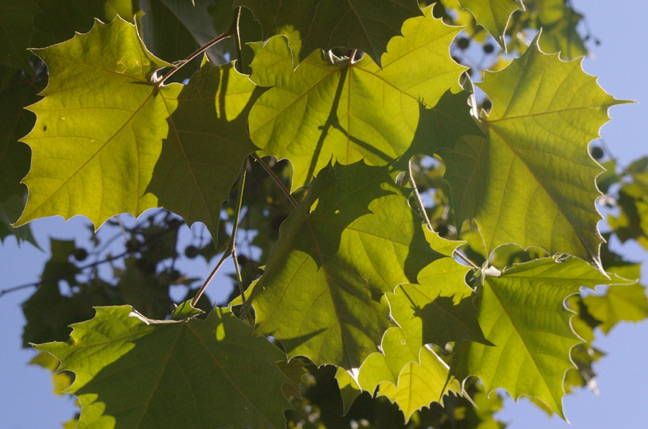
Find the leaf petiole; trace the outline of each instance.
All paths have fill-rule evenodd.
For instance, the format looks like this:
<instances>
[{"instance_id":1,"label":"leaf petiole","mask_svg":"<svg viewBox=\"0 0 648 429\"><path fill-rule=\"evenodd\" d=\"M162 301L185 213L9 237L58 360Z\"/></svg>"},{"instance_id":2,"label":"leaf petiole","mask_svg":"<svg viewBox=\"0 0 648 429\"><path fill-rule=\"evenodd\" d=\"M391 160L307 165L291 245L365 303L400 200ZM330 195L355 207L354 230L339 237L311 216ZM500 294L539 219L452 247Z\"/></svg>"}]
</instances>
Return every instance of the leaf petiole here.
<instances>
[{"instance_id":1,"label":"leaf petiole","mask_svg":"<svg viewBox=\"0 0 648 429\"><path fill-rule=\"evenodd\" d=\"M233 256L234 263L237 273L239 287L243 303L245 303L245 298L242 283L242 279L239 266L236 257L235 244L236 246L236 237L238 228L240 212L242 207L243 193L245 185L248 161L247 160L243 163L238 183L238 194L233 221L233 230L230 239L230 241L221 258L191 301L191 306L195 307L200 298L211 281L229 256Z\"/></svg>"},{"instance_id":2,"label":"leaf petiole","mask_svg":"<svg viewBox=\"0 0 648 429\"><path fill-rule=\"evenodd\" d=\"M238 7L233 22L227 30L210 41L200 47L186 58L182 60L175 62L170 70L163 75L160 79L155 82L155 87L158 89L163 86L164 82L184 66L221 41L233 35L238 35L238 25L240 13L240 7Z\"/></svg>"}]
</instances>

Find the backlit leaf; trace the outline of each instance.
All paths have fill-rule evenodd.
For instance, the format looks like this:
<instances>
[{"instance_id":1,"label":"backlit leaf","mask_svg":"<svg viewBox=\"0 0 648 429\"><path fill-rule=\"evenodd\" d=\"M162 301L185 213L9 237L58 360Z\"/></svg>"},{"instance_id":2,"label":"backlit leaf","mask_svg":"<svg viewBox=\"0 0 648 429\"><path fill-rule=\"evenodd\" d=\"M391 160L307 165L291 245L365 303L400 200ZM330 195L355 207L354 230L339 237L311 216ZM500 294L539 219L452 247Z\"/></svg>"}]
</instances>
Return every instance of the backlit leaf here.
<instances>
[{"instance_id":1,"label":"backlit leaf","mask_svg":"<svg viewBox=\"0 0 648 429\"><path fill-rule=\"evenodd\" d=\"M228 197L230 189L240 172L242 163L255 148L248 136L246 119L253 100L252 96L255 86L246 76L238 73L232 65L214 67L205 61L201 70L194 75L188 85L183 88L177 99L178 107L168 119L169 135L164 141L160 157L155 167L148 191L158 197L158 204L182 216L189 225L197 221L205 223L213 237L217 238L221 206Z\"/></svg>"},{"instance_id":2,"label":"backlit leaf","mask_svg":"<svg viewBox=\"0 0 648 429\"><path fill-rule=\"evenodd\" d=\"M400 34L401 26L406 19L420 15L420 10L416 0L352 0L348 1L336 0L287 0L279 1L257 0L235 0L234 5L249 8L261 25L266 39L288 27L298 31L303 44L299 59L304 59L315 50L322 49L327 50L338 47L361 50L367 53L378 63L391 38Z\"/></svg>"},{"instance_id":3,"label":"backlit leaf","mask_svg":"<svg viewBox=\"0 0 648 429\"><path fill-rule=\"evenodd\" d=\"M347 166L339 165L322 170L312 185L306 198L281 226L281 235L267 261L265 272L255 287L250 299L256 310L258 332L272 336L281 341L289 356L304 355L318 364L331 363L346 368L357 368L371 352L376 351L385 330L394 324L389 320L389 307L381 297L383 293L392 291L398 284L414 282L420 269L443 256L430 248L420 224L407 202L406 192L394 184L384 168L367 166L361 162Z\"/></svg>"},{"instance_id":4,"label":"backlit leaf","mask_svg":"<svg viewBox=\"0 0 648 429\"><path fill-rule=\"evenodd\" d=\"M504 36L511 16L514 11L524 8L519 0L459 0L461 6L469 10L474 15L476 22L488 30L504 49L506 45Z\"/></svg>"},{"instance_id":5,"label":"backlit leaf","mask_svg":"<svg viewBox=\"0 0 648 429\"><path fill-rule=\"evenodd\" d=\"M407 365L400 374L397 386L387 382L380 383L379 394L385 396L393 402L397 404L404 414L407 422L415 411L428 406L433 402L441 402L442 396L450 393L461 394L461 384L453 378L448 379L448 366L440 357L426 347L420 349L420 362L414 362Z\"/></svg>"},{"instance_id":6,"label":"backlit leaf","mask_svg":"<svg viewBox=\"0 0 648 429\"><path fill-rule=\"evenodd\" d=\"M628 321L637 322L648 318L648 300L646 296L646 287L637 283L630 285L614 285L609 287L603 296L590 295L584 298L584 301L587 306L589 312L593 317L602 322L599 326L606 334L620 321Z\"/></svg>"},{"instance_id":7,"label":"backlit leaf","mask_svg":"<svg viewBox=\"0 0 648 429\"><path fill-rule=\"evenodd\" d=\"M442 395L450 391L461 392L461 385L455 380L450 380L447 365L430 349L424 345L433 343L443 346L450 341L459 342L463 340L481 341L487 343L477 322L476 311L469 299L465 299L455 306L449 296L460 291L469 294L470 290L464 280L467 269L450 258L442 258L425 267L427 281L425 285L410 284L399 286L394 293L385 295L389 301L392 316L399 326L387 330L382 343L382 352L372 353L363 364L358 375L358 382L362 389L372 393L379 386L378 394L386 396L400 407L407 421L415 410L441 400ZM433 236L430 238L433 248L445 249L450 256L458 244ZM448 263L458 265L458 269L448 268ZM429 274L436 271L436 277Z\"/></svg>"},{"instance_id":8,"label":"backlit leaf","mask_svg":"<svg viewBox=\"0 0 648 429\"><path fill-rule=\"evenodd\" d=\"M489 252L504 243L517 243L524 247L539 246L551 253L562 252L591 260L600 265L599 256L600 237L597 226L600 217L594 204L600 194L594 185L595 177L603 170L589 157L587 143L598 136L599 129L608 119L608 107L619 103L601 89L594 78L582 72L580 61L563 62L556 56L540 53L535 43L523 55L502 72L488 74L480 86L493 101L492 112L480 122L486 129L486 135L480 136L476 133L456 139L451 145L438 149L447 166L446 177L449 182L458 226L467 218L475 218ZM455 103L448 114L468 115L468 108Z\"/></svg>"},{"instance_id":9,"label":"backlit leaf","mask_svg":"<svg viewBox=\"0 0 648 429\"><path fill-rule=\"evenodd\" d=\"M551 53L560 52L560 57L564 59L571 59L586 55L587 51L583 40L579 34L577 28L583 16L575 11L565 0L537 0L539 26L542 26L542 34L539 41L539 46L544 52Z\"/></svg>"},{"instance_id":10,"label":"backlit leaf","mask_svg":"<svg viewBox=\"0 0 648 429\"><path fill-rule=\"evenodd\" d=\"M384 165L406 152L417 128L420 103L428 108L433 107L444 92L451 89L455 92L459 90L458 78L465 68L455 63L448 54L449 45L459 29L447 26L431 16L431 9L425 9L425 16L407 20L403 26L403 36L392 38L382 59L382 69L367 56L356 62L350 62L348 58L336 60L334 65L324 60L319 53L313 53L294 70L291 49L295 49L294 42L290 47L286 38L279 36L271 38L265 45L258 43L254 45L255 57L252 63L252 80L259 85L272 88L262 95L253 107L249 117L250 131L253 142L262 149L262 154L288 158L294 166L293 189L308 183L331 159L342 164L349 164L363 159L373 165Z\"/></svg>"},{"instance_id":11,"label":"backlit leaf","mask_svg":"<svg viewBox=\"0 0 648 429\"><path fill-rule=\"evenodd\" d=\"M581 260L572 258L560 263L550 258L544 258L514 266L497 277L486 276L481 291L481 302L479 306L479 323L486 337L494 346L490 346L473 342L460 345L458 360L452 365L457 368L454 374L460 379L474 374L482 380L488 392L498 388L504 388L516 399L522 395L533 396L545 403L550 409L564 417L562 403L564 374L574 366L570 358L570 349L582 341L573 331L569 323L574 312L566 309L564 302L568 296L578 293L581 286L593 288L597 285L628 282L616 276L609 279L593 267Z\"/></svg>"},{"instance_id":12,"label":"backlit leaf","mask_svg":"<svg viewBox=\"0 0 648 429\"><path fill-rule=\"evenodd\" d=\"M74 325L69 343L56 342L38 345L37 349L51 353L61 361L60 370L75 372L75 381L67 391L78 396L82 409L78 428L99 427L103 428L124 427L284 427L283 411L291 406L282 393L282 385L291 381L275 366L275 361L285 360L285 355L263 338L254 337L250 327L233 316L229 311L217 308L204 320L148 324L140 318L134 317L131 306L97 307L95 317L91 320Z\"/></svg>"},{"instance_id":13,"label":"backlit leaf","mask_svg":"<svg viewBox=\"0 0 648 429\"><path fill-rule=\"evenodd\" d=\"M157 198L146 191L168 130L166 118L174 112L180 85L173 84L157 90L149 81L150 74L156 69L167 64L155 58L143 48L133 25L117 18L109 26L97 22L90 33L78 35L68 41L36 52L48 64L50 81L43 93L46 97L29 108L37 115L37 122L31 133L23 139L32 149L32 167L24 181L30 190L26 208L17 224L22 224L40 217L60 215L66 219L79 214L87 216L97 227L113 215L126 212L135 215L157 205Z\"/></svg>"}]
</instances>

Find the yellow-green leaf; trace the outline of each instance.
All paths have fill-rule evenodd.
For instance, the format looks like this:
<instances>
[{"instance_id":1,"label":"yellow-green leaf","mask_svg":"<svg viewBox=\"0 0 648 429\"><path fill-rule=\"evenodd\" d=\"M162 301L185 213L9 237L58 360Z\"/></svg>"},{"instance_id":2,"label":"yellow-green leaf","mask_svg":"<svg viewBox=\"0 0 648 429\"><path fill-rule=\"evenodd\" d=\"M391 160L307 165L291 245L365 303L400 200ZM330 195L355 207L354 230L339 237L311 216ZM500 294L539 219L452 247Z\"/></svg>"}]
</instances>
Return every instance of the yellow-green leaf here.
<instances>
[{"instance_id":1,"label":"yellow-green leaf","mask_svg":"<svg viewBox=\"0 0 648 429\"><path fill-rule=\"evenodd\" d=\"M158 197L158 204L182 216L189 225L197 221L205 223L215 240L218 233L221 205L228 197L230 189L240 172L241 165L255 148L250 140L247 130L247 115L254 99L251 97L256 86L249 81L248 77L237 72L231 64L217 68L205 61L201 69L181 91L177 100L177 108L168 119L169 135L165 140L149 186L147 190Z\"/></svg>"},{"instance_id":2,"label":"yellow-green leaf","mask_svg":"<svg viewBox=\"0 0 648 429\"><path fill-rule=\"evenodd\" d=\"M598 85L595 78L584 73L580 61L564 62L555 55L542 54L535 43L521 56L502 72L488 74L480 86L492 100L493 106L489 115L480 122L486 134L473 130L462 138L441 128L437 151L447 164L446 178L449 182L458 227L465 219L475 218L489 252L501 244L516 243L524 247L538 246L552 253L562 252L593 261L600 266L599 247L602 241L597 226L600 216L595 207L595 201L601 195L595 185L595 177L603 170L588 154L587 144L598 135L600 127L609 119L607 112L610 106L620 103L604 92ZM468 117L460 122L470 122L467 106L449 100L445 114ZM428 135L438 128L435 121L441 114L427 118Z\"/></svg>"},{"instance_id":3,"label":"yellow-green leaf","mask_svg":"<svg viewBox=\"0 0 648 429\"><path fill-rule=\"evenodd\" d=\"M294 42L290 47L286 38L281 36L272 37L266 44L254 44L255 55L251 79L260 86L273 87L262 95L252 109L249 119L251 138L264 154L289 159L294 166L293 189L308 183L331 159L342 164L349 164L363 159L373 165L385 165L406 152L417 128L420 103L429 108L435 105L446 90L460 90L458 78L465 68L455 63L449 55L449 46L459 29L445 25L441 20L433 18L430 9L425 9L425 16L407 20L402 27L403 36L392 38L382 59L382 70L368 55L355 62L346 59L335 59L333 64L315 52L294 69L293 60Z\"/></svg>"},{"instance_id":4,"label":"yellow-green leaf","mask_svg":"<svg viewBox=\"0 0 648 429\"><path fill-rule=\"evenodd\" d=\"M290 406L282 391L283 385L291 382L274 363L285 359L285 355L265 339L254 336L250 327L235 317L226 309L215 308L205 320L173 321L151 321L133 313L131 306L97 307L95 318L74 325L69 343L56 342L37 345L37 349L51 353L62 362L58 370L75 372L75 381L67 391L77 396L82 407L78 428L150 427L285 427L283 412Z\"/></svg>"},{"instance_id":5,"label":"yellow-green leaf","mask_svg":"<svg viewBox=\"0 0 648 429\"><path fill-rule=\"evenodd\" d=\"M162 140L168 133L167 119L176 108L176 98L182 86L174 84L158 89L152 85L149 79L154 70L167 64L149 54L142 45L134 26L117 17L110 25L97 22L90 33L77 35L69 41L43 49L34 51L48 64L50 81L43 93L45 98L29 108L37 115L37 122L31 133L22 140L32 148L32 164L30 172L24 180L30 190L27 205L17 224L22 224L41 217L59 215L67 219L76 215L85 215L98 227L111 216L124 212L138 215L147 209L157 206L157 198L146 191L162 148Z\"/></svg>"},{"instance_id":6,"label":"yellow-green leaf","mask_svg":"<svg viewBox=\"0 0 648 429\"><path fill-rule=\"evenodd\" d=\"M500 277L486 276L481 292L481 301L479 305L479 323L486 337L493 345L485 345L474 342L460 344L458 351L458 359L453 364L456 370L453 374L460 378L477 375L483 382L488 393L497 388L504 388L516 399L523 395L535 397L564 418L562 399L565 392L563 386L566 372L575 366L570 357L571 348L582 341L573 331L569 321L574 313L565 307L565 299L569 296L578 293L581 286L593 288L597 285L615 283L622 284L628 281L615 276L610 279L582 260L571 258L563 262L557 262L549 257L517 265L503 272Z\"/></svg>"},{"instance_id":7,"label":"yellow-green leaf","mask_svg":"<svg viewBox=\"0 0 648 429\"><path fill-rule=\"evenodd\" d=\"M504 49L506 49L505 34L511 16L514 11L524 8L519 0L459 0L461 6L469 10L475 18L476 22L490 32L493 36Z\"/></svg>"},{"instance_id":8,"label":"yellow-green leaf","mask_svg":"<svg viewBox=\"0 0 648 429\"><path fill-rule=\"evenodd\" d=\"M386 329L394 325L389 316L389 305L381 297L383 293L393 291L398 284L415 282L419 271L433 261L445 257L430 248L419 220L408 205L406 191L394 184L385 168L367 166L361 162L347 166L339 165L322 170L312 185L306 198L281 226L279 240L268 258L265 270L250 298L256 310L258 332L276 337L281 342L289 356L304 355L319 365L327 363L339 365L346 369L358 368L369 354L376 351Z\"/></svg>"},{"instance_id":9,"label":"yellow-green leaf","mask_svg":"<svg viewBox=\"0 0 648 429\"><path fill-rule=\"evenodd\" d=\"M302 56L300 60L306 57L314 50L339 48L358 49L368 53L376 62L380 62L380 57L385 51L390 38L399 35L402 23L408 18L420 15L419 5L416 0L352 0L348 1L336 0L330 1L308 0L284 0L279 2L263 0L234 0L234 6L243 6L250 9L261 25L266 39L275 34L279 34L288 27L298 32L303 42Z\"/></svg>"}]
</instances>

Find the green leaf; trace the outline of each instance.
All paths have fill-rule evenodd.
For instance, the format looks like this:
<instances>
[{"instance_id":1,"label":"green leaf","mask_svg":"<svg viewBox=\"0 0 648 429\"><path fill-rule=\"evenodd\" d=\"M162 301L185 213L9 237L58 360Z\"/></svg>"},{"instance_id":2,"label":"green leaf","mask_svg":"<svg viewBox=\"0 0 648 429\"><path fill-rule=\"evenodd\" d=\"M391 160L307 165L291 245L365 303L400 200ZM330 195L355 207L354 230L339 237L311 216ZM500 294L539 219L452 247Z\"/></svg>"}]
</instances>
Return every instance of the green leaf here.
<instances>
[{"instance_id":1,"label":"green leaf","mask_svg":"<svg viewBox=\"0 0 648 429\"><path fill-rule=\"evenodd\" d=\"M76 376L74 384L66 392L77 395L82 408L79 427L223 427L284 427L283 411L291 406L282 393L282 384L290 382L273 362L285 359L285 355L265 339L253 336L251 328L233 316L229 311L217 308L212 311L206 320L150 324L133 315L131 306L97 307L95 317L91 320L73 325L70 343L55 342L36 346L37 350L50 352L62 362L59 371L73 371Z\"/></svg>"},{"instance_id":2,"label":"green leaf","mask_svg":"<svg viewBox=\"0 0 648 429\"><path fill-rule=\"evenodd\" d=\"M347 415L350 408L355 400L362 392L362 390L352 376L345 370L340 367L337 367L335 377L339 387L342 399L343 409L342 415Z\"/></svg>"},{"instance_id":3,"label":"green leaf","mask_svg":"<svg viewBox=\"0 0 648 429\"><path fill-rule=\"evenodd\" d=\"M156 274L154 268L151 273L141 269L138 263L141 259L139 260L133 257L129 257L124 260L124 269L114 269L116 278L118 278L118 282L116 286L116 290L120 295L124 302L136 307L141 313L150 318L155 319L160 319L165 317L170 311L172 304L169 294L169 285L161 280ZM157 266L157 261L152 263L153 267Z\"/></svg>"},{"instance_id":4,"label":"green leaf","mask_svg":"<svg viewBox=\"0 0 648 429\"><path fill-rule=\"evenodd\" d=\"M575 11L563 0L543 0L539 3L538 18L542 31L539 42L540 47L544 52L551 53L555 53L560 52L560 57L568 60L586 55L587 51L583 40L577 31L577 27L583 16Z\"/></svg>"},{"instance_id":5,"label":"green leaf","mask_svg":"<svg viewBox=\"0 0 648 429\"><path fill-rule=\"evenodd\" d=\"M490 32L504 50L506 48L505 33L509 23L510 18L514 11L524 9L524 7L519 0L459 0L461 6L470 11L475 18L476 22Z\"/></svg>"},{"instance_id":6,"label":"green leaf","mask_svg":"<svg viewBox=\"0 0 648 429\"><path fill-rule=\"evenodd\" d=\"M204 313L204 311L198 308L193 307L191 304L191 299L183 302L174 309L171 318L174 320L182 320L194 317Z\"/></svg>"},{"instance_id":7,"label":"green leaf","mask_svg":"<svg viewBox=\"0 0 648 429\"><path fill-rule=\"evenodd\" d=\"M52 373L53 391L54 395L63 395L65 390L73 383L73 376L68 372L56 372L57 369L60 363L58 359L52 355L46 352L39 352L34 358L29 361L29 365L36 365L46 369Z\"/></svg>"},{"instance_id":8,"label":"green leaf","mask_svg":"<svg viewBox=\"0 0 648 429\"><path fill-rule=\"evenodd\" d=\"M448 376L448 366L437 354L423 346L420 351L419 362L413 362L404 367L399 377L397 385L387 382L380 383L379 394L385 396L391 401L397 404L404 414L407 422L411 418L413 413L421 408L430 406L431 402L440 402L443 395L453 392L459 394L461 393L461 384L453 378Z\"/></svg>"},{"instance_id":9,"label":"green leaf","mask_svg":"<svg viewBox=\"0 0 648 429\"><path fill-rule=\"evenodd\" d=\"M158 197L158 204L182 216L189 225L197 221L205 223L213 238L217 238L221 207L224 201L228 199L230 188L240 173L241 165L255 148L250 140L247 130L247 114L252 105L255 86L246 75L239 74L231 64L218 68L205 62L201 70L194 75L188 85L184 86L177 99L178 107L168 119L169 135L164 141L161 154L153 172L152 180L147 190Z\"/></svg>"},{"instance_id":10,"label":"green leaf","mask_svg":"<svg viewBox=\"0 0 648 429\"><path fill-rule=\"evenodd\" d=\"M37 10L33 0L26 0L24 1L4 1L0 3L0 36L3 41L0 45L0 64L6 65L32 73L32 68L28 61L31 55L28 50L32 45L32 37L35 31L34 20Z\"/></svg>"},{"instance_id":11,"label":"green leaf","mask_svg":"<svg viewBox=\"0 0 648 429\"><path fill-rule=\"evenodd\" d=\"M611 215L607 217L608 223L622 243L630 239L635 240L646 249L648 249L648 176L644 179L633 177L633 182L622 185L618 192L617 204L620 209L618 216Z\"/></svg>"},{"instance_id":12,"label":"green leaf","mask_svg":"<svg viewBox=\"0 0 648 429\"><path fill-rule=\"evenodd\" d=\"M273 37L266 44L256 43L251 78L258 85L272 88L262 95L251 110L249 120L251 138L264 155L272 155L290 160L294 167L293 189L306 184L332 159L341 164L349 164L362 159L373 165L385 165L407 151L417 127L420 103L429 108L434 105L446 90L460 90L458 78L465 68L455 63L449 55L449 46L458 30L432 17L430 9L425 9L425 16L407 20L403 26L403 36L393 37L382 59L382 69L367 56L356 62L350 62L348 58L335 60L335 64L325 61L319 53L312 54L294 70L291 47L285 37Z\"/></svg>"},{"instance_id":13,"label":"green leaf","mask_svg":"<svg viewBox=\"0 0 648 429\"><path fill-rule=\"evenodd\" d=\"M281 342L289 356L304 355L319 365L326 363L339 365L346 369L357 368L371 352L376 351L385 330L394 324L389 320L389 306L380 299L383 293L392 291L398 284L414 282L420 269L443 256L430 248L418 219L407 203L407 193L394 184L384 168L367 166L361 162L347 166L339 165L322 170L312 185L306 198L281 226L279 239L268 258L265 272L255 287L250 299L256 310L258 332L274 336Z\"/></svg>"},{"instance_id":14,"label":"green leaf","mask_svg":"<svg viewBox=\"0 0 648 429\"><path fill-rule=\"evenodd\" d=\"M388 49L387 45L391 38L400 34L401 26L406 19L420 15L419 3L414 0L353 0L349 1L333 0L292 0L276 1L254 0L234 0L234 6L242 6L251 10L263 29L265 40L276 34L280 34L287 26L298 32L303 44L299 60L306 58L315 50L322 49L327 50L339 47L364 51L380 65L381 55Z\"/></svg>"},{"instance_id":15,"label":"green leaf","mask_svg":"<svg viewBox=\"0 0 648 429\"><path fill-rule=\"evenodd\" d=\"M413 155L422 154L430 156L437 154L446 157L450 155L456 141L462 137L475 136L483 136L483 132L475 119L471 116L468 104L469 93L464 91L454 94L448 90L432 108L427 109L421 106L419 123L408 151L398 160L396 165L398 169L406 171L410 159ZM450 175L446 173L445 180L450 181Z\"/></svg>"},{"instance_id":16,"label":"green leaf","mask_svg":"<svg viewBox=\"0 0 648 429\"><path fill-rule=\"evenodd\" d=\"M435 344L442 347L451 342L471 341L489 344L484 337L476 317L476 310L470 298L464 298L455 304L451 298L436 295L437 291L443 288L445 284L441 283L432 288L413 284L400 286L395 293L388 296L393 316L403 330L407 332L406 337L410 338L414 335L421 344ZM464 267L464 274L468 268ZM463 274L461 279L463 283Z\"/></svg>"},{"instance_id":17,"label":"green leaf","mask_svg":"<svg viewBox=\"0 0 648 429\"><path fill-rule=\"evenodd\" d=\"M590 295L584 298L584 301L587 306L589 312L593 317L602 322L599 326L606 334L620 321L628 321L637 322L648 318L648 300L646 296L646 287L637 283L630 285L611 285L603 296Z\"/></svg>"},{"instance_id":18,"label":"green leaf","mask_svg":"<svg viewBox=\"0 0 648 429\"><path fill-rule=\"evenodd\" d=\"M145 0L140 2L140 7L145 14L139 21L141 25L140 32L147 47L154 55L170 62L186 58L199 47L209 42L227 29L233 20L234 12L231 5L227 1L197 0L193 3L186 0ZM223 44L219 43L206 51L208 57L213 64L223 64L227 62L224 57ZM186 66L173 77L181 81L185 78L189 78L193 72L200 66L200 60L196 59L192 66Z\"/></svg>"},{"instance_id":19,"label":"green leaf","mask_svg":"<svg viewBox=\"0 0 648 429\"><path fill-rule=\"evenodd\" d=\"M570 350L582 341L573 331L569 322L574 312L566 309L564 302L568 296L578 293L581 286L593 288L597 285L615 283L622 284L628 281L615 276L610 279L590 265L579 259L572 258L560 263L548 257L514 266L497 277L486 276L481 291L481 302L479 306L479 323L486 337L495 346L489 346L473 342L460 345L457 361L453 363L455 376L462 378L475 375L482 379L488 393L497 388L504 388L516 399L523 395L536 397L564 418L562 402L564 374L574 366L570 358Z\"/></svg>"},{"instance_id":20,"label":"green leaf","mask_svg":"<svg viewBox=\"0 0 648 429\"><path fill-rule=\"evenodd\" d=\"M97 227L113 215L126 212L138 215L148 208L157 207L157 199L154 195L145 193L162 148L162 140L168 133L167 117L175 110L176 98L181 86L173 83L158 90L149 82L150 74L157 68L168 65L147 52L141 44L134 26L117 17L109 26L98 22L88 34L79 34L69 41L36 51L48 64L50 81L43 94L47 97L29 108L37 115L37 122L31 133L23 139L32 149L32 167L24 182L30 189L27 204L18 225L40 217L60 215L66 219L79 214L87 216Z\"/></svg>"},{"instance_id":21,"label":"green leaf","mask_svg":"<svg viewBox=\"0 0 648 429\"><path fill-rule=\"evenodd\" d=\"M457 380L450 380L447 366L435 353L424 345L433 343L442 346L451 341L459 342L464 340L486 342L477 321L476 311L469 298L459 301L456 306L449 297L455 294L466 295L472 292L464 280L468 268L459 264L450 258L443 258L429 264L419 275L419 281L423 275L426 280L422 285L408 284L399 286L393 294L387 294L392 316L399 326L387 330L382 342L382 353L372 353L361 366L357 381L362 388L371 393L379 386L378 393L398 404L408 421L414 411L433 402L439 402L443 394L450 391L461 392L461 387ZM430 240L434 249L444 249L449 256L459 243L432 236Z\"/></svg>"},{"instance_id":22,"label":"green leaf","mask_svg":"<svg viewBox=\"0 0 648 429\"><path fill-rule=\"evenodd\" d=\"M76 251L75 241L50 239L50 249L51 257L46 263L41 276L41 282L35 292L21 305L26 322L23 332L23 347L27 347L31 343L65 340L70 334L69 325L86 319L92 316L92 305L88 296L78 295L67 296L61 293L59 283L66 284L71 288L78 285L75 276L80 270L69 260Z\"/></svg>"},{"instance_id":23,"label":"green leaf","mask_svg":"<svg viewBox=\"0 0 648 429\"><path fill-rule=\"evenodd\" d=\"M459 227L466 218L475 218L489 252L501 244L516 243L524 247L538 246L552 253L561 252L591 260L600 265L599 248L601 241L597 226L600 217L594 204L600 194L595 185L595 177L603 170L588 156L587 143L598 136L599 129L608 119L608 107L619 103L601 89L594 78L583 73L580 61L565 63L555 55L544 55L534 43L525 53L501 73L488 73L480 86L493 102L492 112L481 123L487 130L487 136L470 135L457 139L451 146L438 149L447 166L446 177L451 187L452 201ZM456 113L468 116L466 107Z\"/></svg>"}]
</instances>

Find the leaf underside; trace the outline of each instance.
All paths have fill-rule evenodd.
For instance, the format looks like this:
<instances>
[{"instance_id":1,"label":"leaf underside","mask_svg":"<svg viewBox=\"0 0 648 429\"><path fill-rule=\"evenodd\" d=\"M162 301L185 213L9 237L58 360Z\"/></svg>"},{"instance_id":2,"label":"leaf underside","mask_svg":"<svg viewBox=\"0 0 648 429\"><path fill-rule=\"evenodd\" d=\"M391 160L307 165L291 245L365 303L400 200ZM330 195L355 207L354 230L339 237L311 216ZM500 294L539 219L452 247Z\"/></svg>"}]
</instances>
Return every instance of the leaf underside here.
<instances>
[{"instance_id":1,"label":"leaf underside","mask_svg":"<svg viewBox=\"0 0 648 429\"><path fill-rule=\"evenodd\" d=\"M281 36L272 37L266 44L256 43L252 45L255 52L251 78L258 85L271 88L259 98L252 109L249 120L251 138L264 154L289 159L294 168L293 189L306 184L333 159L337 163L349 164L362 160L373 165L384 165L406 152L411 142L418 123L419 106L432 107L446 90L460 90L458 79L465 68L454 62L448 54L449 46L458 31L458 27L450 27L432 17L430 9L425 9L425 16L409 19L403 26L403 36L394 37L389 43L387 52L382 57L382 69L367 56L352 64L347 57L331 65L318 53L313 53L294 69L291 49L296 50L294 41L289 47L288 39Z\"/></svg>"},{"instance_id":2,"label":"leaf underside","mask_svg":"<svg viewBox=\"0 0 648 429\"><path fill-rule=\"evenodd\" d=\"M284 354L264 339L252 335L251 328L232 315L228 310L215 308L206 319L173 323L149 324L132 315L130 306L115 307L98 307L94 319L74 325L70 343L47 343L35 347L53 354L62 362L59 371L73 371L77 377L67 392L78 396L82 408L79 426L84 427L184 427L284 427L283 411L290 407L282 392L282 386L291 381L275 366L275 361L285 360Z\"/></svg>"}]
</instances>

